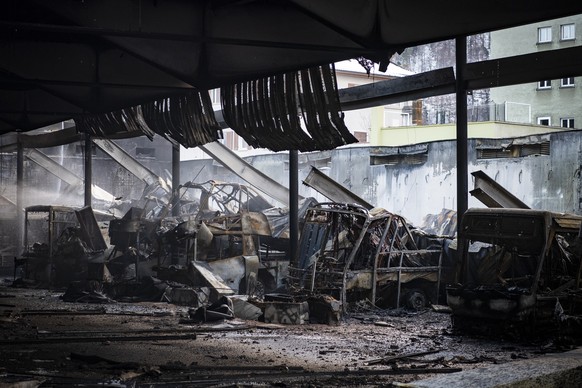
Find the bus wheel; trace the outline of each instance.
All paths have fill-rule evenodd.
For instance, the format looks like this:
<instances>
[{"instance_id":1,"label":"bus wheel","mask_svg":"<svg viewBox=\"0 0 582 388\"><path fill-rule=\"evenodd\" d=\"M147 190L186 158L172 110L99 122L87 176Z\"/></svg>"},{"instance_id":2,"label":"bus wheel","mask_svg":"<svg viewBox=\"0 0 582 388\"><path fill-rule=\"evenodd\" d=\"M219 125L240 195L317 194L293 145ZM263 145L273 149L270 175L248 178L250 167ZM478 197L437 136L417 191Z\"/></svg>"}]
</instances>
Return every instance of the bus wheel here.
<instances>
[{"instance_id":1,"label":"bus wheel","mask_svg":"<svg viewBox=\"0 0 582 388\"><path fill-rule=\"evenodd\" d=\"M405 300L405 306L413 310L420 310L427 306L427 298L425 294L422 290L417 289L413 289L406 293Z\"/></svg>"}]
</instances>

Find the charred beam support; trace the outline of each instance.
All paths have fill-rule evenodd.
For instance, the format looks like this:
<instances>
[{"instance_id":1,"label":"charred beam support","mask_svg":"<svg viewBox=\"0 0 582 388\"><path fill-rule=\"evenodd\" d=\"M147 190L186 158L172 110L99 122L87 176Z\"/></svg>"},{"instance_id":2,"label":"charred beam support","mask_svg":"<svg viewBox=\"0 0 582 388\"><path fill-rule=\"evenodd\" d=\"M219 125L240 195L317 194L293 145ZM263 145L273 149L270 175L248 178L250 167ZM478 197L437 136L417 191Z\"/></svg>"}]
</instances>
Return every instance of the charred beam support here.
<instances>
[{"instance_id":1,"label":"charred beam support","mask_svg":"<svg viewBox=\"0 0 582 388\"><path fill-rule=\"evenodd\" d=\"M465 74L467 63L467 53L466 36L456 37L456 114L457 118L456 129L457 138L456 142L457 154L457 216L459 221L468 208L468 134L467 111L467 85L465 79ZM459 222L459 228L461 223Z\"/></svg>"},{"instance_id":2,"label":"charred beam support","mask_svg":"<svg viewBox=\"0 0 582 388\"><path fill-rule=\"evenodd\" d=\"M20 135L18 133L17 148L17 169L16 173L17 177L16 188L16 198L17 220L17 245L17 249L19 250L23 248L24 244L24 232L23 228L24 222L24 211L23 213L24 205L23 201L24 179L24 152L22 143L19 141ZM18 251L18 255L22 254Z\"/></svg>"},{"instance_id":3,"label":"charred beam support","mask_svg":"<svg viewBox=\"0 0 582 388\"><path fill-rule=\"evenodd\" d=\"M544 79L556 79L582 75L582 46L578 46L569 48L550 50L528 54L484 61L467 64L465 76L467 90L474 90L487 88L507 86L531 82L537 82Z\"/></svg>"},{"instance_id":4,"label":"charred beam support","mask_svg":"<svg viewBox=\"0 0 582 388\"><path fill-rule=\"evenodd\" d=\"M87 182L43 153L35 149L28 149L22 152L28 160L32 161L69 185L75 187L81 187ZM90 192L92 196L105 201L113 202L116 198L114 196L105 190L97 186L93 186Z\"/></svg>"},{"instance_id":5,"label":"charred beam support","mask_svg":"<svg viewBox=\"0 0 582 388\"><path fill-rule=\"evenodd\" d=\"M174 217L178 217L180 214L180 169L180 146L177 144L172 144L172 205L171 212ZM179 264L179 259L178 244L172 244L171 259L171 264Z\"/></svg>"},{"instance_id":6,"label":"charred beam support","mask_svg":"<svg viewBox=\"0 0 582 388\"><path fill-rule=\"evenodd\" d=\"M515 85L530 82L536 82L542 79L557 79L569 76L582 76L582 47L578 46L570 48L551 50L540 52L472 63L464 63L464 81L466 90L474 90L486 88ZM342 110L350 110L376 106L453 93L456 89L456 81L453 68L449 67L409 76L338 90ZM457 79L459 73L457 63Z\"/></svg>"},{"instance_id":7,"label":"charred beam support","mask_svg":"<svg viewBox=\"0 0 582 388\"><path fill-rule=\"evenodd\" d=\"M136 160L111 140L103 139L93 139L93 141L97 146L138 178L148 185L159 185L164 190L170 194L171 190L163 179L154 173Z\"/></svg>"},{"instance_id":8,"label":"charred beam support","mask_svg":"<svg viewBox=\"0 0 582 388\"><path fill-rule=\"evenodd\" d=\"M85 184L84 180L72 172L53 160L49 157L43 153L35 149L27 149L23 152L26 158L54 175L69 185L74 186L79 186Z\"/></svg>"},{"instance_id":9,"label":"charred beam support","mask_svg":"<svg viewBox=\"0 0 582 388\"><path fill-rule=\"evenodd\" d=\"M87 133L85 133L84 142L84 199L84 206L92 206L92 144L90 135Z\"/></svg>"},{"instance_id":10,"label":"charred beam support","mask_svg":"<svg viewBox=\"0 0 582 388\"><path fill-rule=\"evenodd\" d=\"M173 200L172 213L173 216L180 216L179 199L180 175L180 146L176 144L172 145L172 196Z\"/></svg>"},{"instance_id":11,"label":"charred beam support","mask_svg":"<svg viewBox=\"0 0 582 388\"><path fill-rule=\"evenodd\" d=\"M359 86L341 89L338 92L342 110L351 110L377 106L413 100L434 96L453 93L455 92L455 76L452 68L450 67L408 76Z\"/></svg>"},{"instance_id":12,"label":"charred beam support","mask_svg":"<svg viewBox=\"0 0 582 388\"><path fill-rule=\"evenodd\" d=\"M289 150L289 200L290 242L289 240L290 248L290 262L296 265L298 246L299 234L298 211L299 211L298 200L299 196L298 191L298 150Z\"/></svg>"}]
</instances>

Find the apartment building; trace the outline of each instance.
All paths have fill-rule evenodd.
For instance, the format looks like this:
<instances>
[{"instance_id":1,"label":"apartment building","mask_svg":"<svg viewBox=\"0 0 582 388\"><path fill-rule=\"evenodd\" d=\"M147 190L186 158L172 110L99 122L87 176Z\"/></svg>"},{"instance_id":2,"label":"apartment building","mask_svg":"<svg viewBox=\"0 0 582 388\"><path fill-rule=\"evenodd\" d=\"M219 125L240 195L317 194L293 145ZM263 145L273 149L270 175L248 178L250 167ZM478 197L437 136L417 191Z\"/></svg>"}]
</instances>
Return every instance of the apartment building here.
<instances>
[{"instance_id":1,"label":"apartment building","mask_svg":"<svg viewBox=\"0 0 582 388\"><path fill-rule=\"evenodd\" d=\"M529 124L580 129L582 125L582 79L578 77L567 77L562 79L548 80L539 80L538 82L491 89L490 95L493 102L502 108L504 121L516 122ZM550 20L508 29L491 32L491 59L532 53L549 50L562 49L580 45L582 41L582 14L574 16Z\"/></svg>"}]
</instances>

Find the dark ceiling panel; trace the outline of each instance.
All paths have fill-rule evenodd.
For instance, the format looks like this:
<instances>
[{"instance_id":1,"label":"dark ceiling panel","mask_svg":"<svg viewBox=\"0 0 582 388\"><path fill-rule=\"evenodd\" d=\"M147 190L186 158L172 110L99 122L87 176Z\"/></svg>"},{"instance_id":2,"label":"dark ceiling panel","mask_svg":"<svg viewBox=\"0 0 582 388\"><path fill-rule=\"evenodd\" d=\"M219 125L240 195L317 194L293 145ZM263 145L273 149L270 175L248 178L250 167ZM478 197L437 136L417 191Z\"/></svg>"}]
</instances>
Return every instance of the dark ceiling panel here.
<instances>
[{"instance_id":1,"label":"dark ceiling panel","mask_svg":"<svg viewBox=\"0 0 582 388\"><path fill-rule=\"evenodd\" d=\"M218 0L152 0L148 1L88 0L15 0L4 2L0 18L0 102L7 102L0 110L0 134L13 130L28 130L62 120L64 113L86 112L95 113L124 108L150 100L181 93L187 90L212 88L360 56L387 61L392 52L410 46L558 17L582 13L582 3L570 0L496 0L484 2L418 0L414 2L379 0L362 1L344 0L253 0L238 1ZM55 113L46 115L48 109Z\"/></svg>"}]
</instances>

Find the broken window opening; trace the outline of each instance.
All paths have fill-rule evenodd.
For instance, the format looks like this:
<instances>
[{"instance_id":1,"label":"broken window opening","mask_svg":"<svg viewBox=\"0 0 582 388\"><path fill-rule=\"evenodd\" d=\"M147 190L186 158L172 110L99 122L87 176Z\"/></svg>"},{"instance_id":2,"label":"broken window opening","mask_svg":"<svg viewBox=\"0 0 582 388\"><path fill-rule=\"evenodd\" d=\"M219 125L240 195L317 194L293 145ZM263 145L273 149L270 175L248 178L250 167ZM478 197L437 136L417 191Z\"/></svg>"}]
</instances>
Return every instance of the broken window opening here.
<instances>
[{"instance_id":1,"label":"broken window opening","mask_svg":"<svg viewBox=\"0 0 582 388\"><path fill-rule=\"evenodd\" d=\"M398 154L396 155L374 156L370 156L370 165L420 165L426 163L428 159L428 154L404 155Z\"/></svg>"},{"instance_id":2,"label":"broken window opening","mask_svg":"<svg viewBox=\"0 0 582 388\"><path fill-rule=\"evenodd\" d=\"M529 156L550 155L550 141L544 141L544 142L532 144L514 144L504 147L503 146L497 147L487 147L477 148L477 159L487 159L510 158L516 158Z\"/></svg>"},{"instance_id":3,"label":"broken window opening","mask_svg":"<svg viewBox=\"0 0 582 388\"><path fill-rule=\"evenodd\" d=\"M424 164L428 159L429 144L419 144L415 145L390 148L382 148L373 153L370 153L370 165L396 165L400 164L415 165Z\"/></svg>"}]
</instances>

